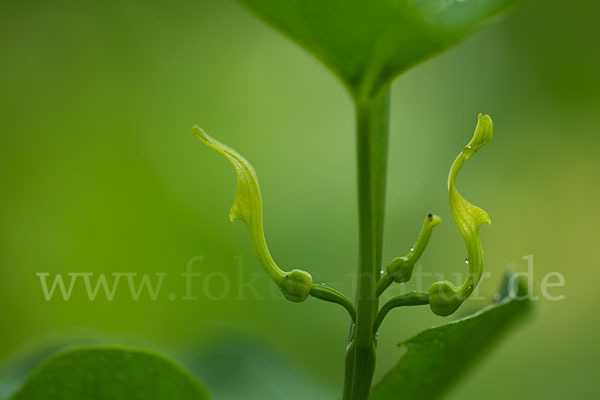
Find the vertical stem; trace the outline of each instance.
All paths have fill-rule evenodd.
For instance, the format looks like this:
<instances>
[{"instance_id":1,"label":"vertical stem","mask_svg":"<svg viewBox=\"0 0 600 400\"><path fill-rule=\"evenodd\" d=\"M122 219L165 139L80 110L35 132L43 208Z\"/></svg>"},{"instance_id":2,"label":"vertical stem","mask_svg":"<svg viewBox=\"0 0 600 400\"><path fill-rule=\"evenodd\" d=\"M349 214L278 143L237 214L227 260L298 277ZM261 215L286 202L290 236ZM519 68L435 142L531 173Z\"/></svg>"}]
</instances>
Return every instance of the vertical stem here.
<instances>
[{"instance_id":1,"label":"vertical stem","mask_svg":"<svg viewBox=\"0 0 600 400\"><path fill-rule=\"evenodd\" d=\"M376 284L380 277L383 237L383 222L385 199L389 116L389 87L374 98L356 100L357 120L357 157L358 179L359 233L359 258L356 303L357 317L356 322L351 328L351 333L346 353L346 366L343 400L364 400L368 399L376 361L376 343L373 328L378 306L376 291Z\"/></svg>"}]
</instances>

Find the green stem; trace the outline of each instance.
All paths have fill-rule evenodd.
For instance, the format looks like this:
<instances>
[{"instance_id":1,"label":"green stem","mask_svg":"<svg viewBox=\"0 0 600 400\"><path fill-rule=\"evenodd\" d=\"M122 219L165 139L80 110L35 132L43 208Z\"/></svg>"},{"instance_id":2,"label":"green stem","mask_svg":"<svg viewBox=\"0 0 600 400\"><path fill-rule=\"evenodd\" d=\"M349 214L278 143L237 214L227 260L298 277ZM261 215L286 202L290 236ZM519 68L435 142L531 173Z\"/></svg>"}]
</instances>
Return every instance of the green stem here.
<instances>
[{"instance_id":1,"label":"green stem","mask_svg":"<svg viewBox=\"0 0 600 400\"><path fill-rule=\"evenodd\" d=\"M398 296L393 298L383 305L378 313L374 323L374 332L377 332L381 324L385 318L388 313L393 309L399 307L407 306L424 305L429 304L429 298L428 293L418 292L412 292L407 294Z\"/></svg>"},{"instance_id":2,"label":"green stem","mask_svg":"<svg viewBox=\"0 0 600 400\"><path fill-rule=\"evenodd\" d=\"M351 328L352 332L346 352L344 392L343 400L364 400L368 399L376 361L376 342L373 327L378 307L376 292L376 284L380 277L383 237L383 223L386 183L389 115L389 88L385 88L375 99L356 99L357 121L357 153L359 228L359 259L357 279L356 312L357 310L356 322Z\"/></svg>"},{"instance_id":3,"label":"green stem","mask_svg":"<svg viewBox=\"0 0 600 400\"><path fill-rule=\"evenodd\" d=\"M391 275L385 273L378 282L376 290L376 297L380 297L383 293L394 281Z\"/></svg>"},{"instance_id":4,"label":"green stem","mask_svg":"<svg viewBox=\"0 0 600 400\"><path fill-rule=\"evenodd\" d=\"M349 314L353 323L356 321L356 311L354 306L348 298L341 293L332 288L328 287L323 285L313 285L310 291L310 295L321 300L329 302L338 304L345 308Z\"/></svg>"}]
</instances>

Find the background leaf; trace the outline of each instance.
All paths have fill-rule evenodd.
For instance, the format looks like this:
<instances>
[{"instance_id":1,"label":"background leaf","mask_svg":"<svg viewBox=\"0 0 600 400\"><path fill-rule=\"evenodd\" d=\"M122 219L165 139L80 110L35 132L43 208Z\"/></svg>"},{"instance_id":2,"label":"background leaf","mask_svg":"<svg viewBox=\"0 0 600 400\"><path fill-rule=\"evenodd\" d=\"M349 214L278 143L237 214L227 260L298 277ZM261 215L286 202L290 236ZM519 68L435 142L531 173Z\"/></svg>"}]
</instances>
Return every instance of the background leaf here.
<instances>
[{"instance_id":1,"label":"background leaf","mask_svg":"<svg viewBox=\"0 0 600 400\"><path fill-rule=\"evenodd\" d=\"M340 388L322 381L314 373L314 367L300 365L296 360L266 344L262 338L252 336L242 330L226 333L210 341L210 349L205 350L204 341L188 343L181 355L181 362L196 376L201 377L214 399L221 400L276 400L337 399Z\"/></svg>"},{"instance_id":2,"label":"background leaf","mask_svg":"<svg viewBox=\"0 0 600 400\"><path fill-rule=\"evenodd\" d=\"M429 400L439 398L458 381L460 376L486 351L490 349L517 321L529 311L531 303L528 299L516 300L527 293L526 281L522 279L513 279L513 291L509 290L510 274L506 273L505 280L497 296L499 300L476 313L451 323L423 331L400 345L407 347L407 352L393 369L374 387L371 398L373 400L425 399ZM511 292L519 297L510 296Z\"/></svg>"},{"instance_id":3,"label":"background leaf","mask_svg":"<svg viewBox=\"0 0 600 400\"><path fill-rule=\"evenodd\" d=\"M26 381L21 389L11 399L16 400L41 399L49 400L88 399L100 400L137 399L150 400L154 399L191 400L201 400L210 398L202 384L189 373L165 357L145 351L113 347L91 347L66 351L50 358L39 366Z\"/></svg>"},{"instance_id":4,"label":"background leaf","mask_svg":"<svg viewBox=\"0 0 600 400\"><path fill-rule=\"evenodd\" d=\"M87 346L98 345L101 338L96 334L87 333L71 335L66 334L62 337L58 338L52 338L38 342L29 343L21 348L7 360L3 364L0 368L0 400L4 400L9 399L11 395L15 393L31 373L42 361L66 348L72 348L75 346Z\"/></svg>"},{"instance_id":5,"label":"background leaf","mask_svg":"<svg viewBox=\"0 0 600 400\"><path fill-rule=\"evenodd\" d=\"M411 66L453 45L488 18L521 0L305 0L238 0L315 54L338 75L354 94L370 94Z\"/></svg>"}]
</instances>

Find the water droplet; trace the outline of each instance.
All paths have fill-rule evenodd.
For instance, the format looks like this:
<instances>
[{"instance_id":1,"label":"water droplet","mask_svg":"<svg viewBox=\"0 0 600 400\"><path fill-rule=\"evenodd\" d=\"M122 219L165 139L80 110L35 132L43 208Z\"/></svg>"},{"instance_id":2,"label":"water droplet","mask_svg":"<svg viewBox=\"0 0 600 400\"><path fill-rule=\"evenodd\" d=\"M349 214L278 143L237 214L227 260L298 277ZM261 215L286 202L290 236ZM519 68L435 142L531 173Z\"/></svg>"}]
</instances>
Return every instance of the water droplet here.
<instances>
[{"instance_id":1,"label":"water droplet","mask_svg":"<svg viewBox=\"0 0 600 400\"><path fill-rule=\"evenodd\" d=\"M410 249L411 253L412 252L414 251L414 247L413 245Z\"/></svg>"},{"instance_id":2,"label":"water droplet","mask_svg":"<svg viewBox=\"0 0 600 400\"><path fill-rule=\"evenodd\" d=\"M384 269L381 269L380 271L380 275L381 273L382 275L385 273Z\"/></svg>"},{"instance_id":3,"label":"water droplet","mask_svg":"<svg viewBox=\"0 0 600 400\"><path fill-rule=\"evenodd\" d=\"M469 264L469 259L467 258L465 258L465 263L468 264Z\"/></svg>"}]
</instances>

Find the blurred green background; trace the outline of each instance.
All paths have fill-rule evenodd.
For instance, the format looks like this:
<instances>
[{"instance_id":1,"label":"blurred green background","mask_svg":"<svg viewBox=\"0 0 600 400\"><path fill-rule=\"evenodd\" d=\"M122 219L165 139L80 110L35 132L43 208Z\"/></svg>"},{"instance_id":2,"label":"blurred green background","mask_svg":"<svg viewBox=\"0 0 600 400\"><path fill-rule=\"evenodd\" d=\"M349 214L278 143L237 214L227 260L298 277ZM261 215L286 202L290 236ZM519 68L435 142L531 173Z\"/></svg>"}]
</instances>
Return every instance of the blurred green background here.
<instances>
[{"instance_id":1,"label":"blurred green background","mask_svg":"<svg viewBox=\"0 0 600 400\"><path fill-rule=\"evenodd\" d=\"M231 1L25 1L0 1L0 300L2 315L0 350L6 391L35 356L63 343L97 340L160 349L199 373L218 399L289 398L281 394L285 388L297 388L297 398L334 398L341 388L348 320L340 308L313 300L293 305L277 295L255 261L243 223L230 224L227 217L235 188L234 171L221 156L205 148L188 133L193 123L240 151L256 167L263 190L266 235L274 256L282 266L303 268L351 296L357 252L353 109L349 96L329 71L307 53ZM454 399L592 398L597 389L600 327L594 285L600 278L597 252L600 186L600 3L592 0L534 0L488 25L472 39L402 75L393 85L385 260L405 253L416 237L424 214L435 211L443 220L420 263L425 272L464 272L464 248L447 206L446 174L452 161L473 132L478 111L493 115L496 138L464 170L458 185L465 196L491 213L493 225L481 229L490 278L482 282L481 291L489 300L507 267L527 268L524 256L533 255L537 295L544 275L555 271L564 274L566 285L549 293L566 296L560 301L537 300L536 316L506 338L448 397ZM124 285L109 303L102 294L89 302L82 285L75 285L71 301L45 300L36 273L94 272L168 273L156 302L143 295L135 302ZM378 377L403 354L394 344L425 328L446 322L423 307L394 311L380 330ZM180 276L190 259L199 256L193 290L199 300L181 301L186 286ZM464 306L463 314L486 303L471 301ZM438 279L426 276L424 285Z\"/></svg>"}]
</instances>

